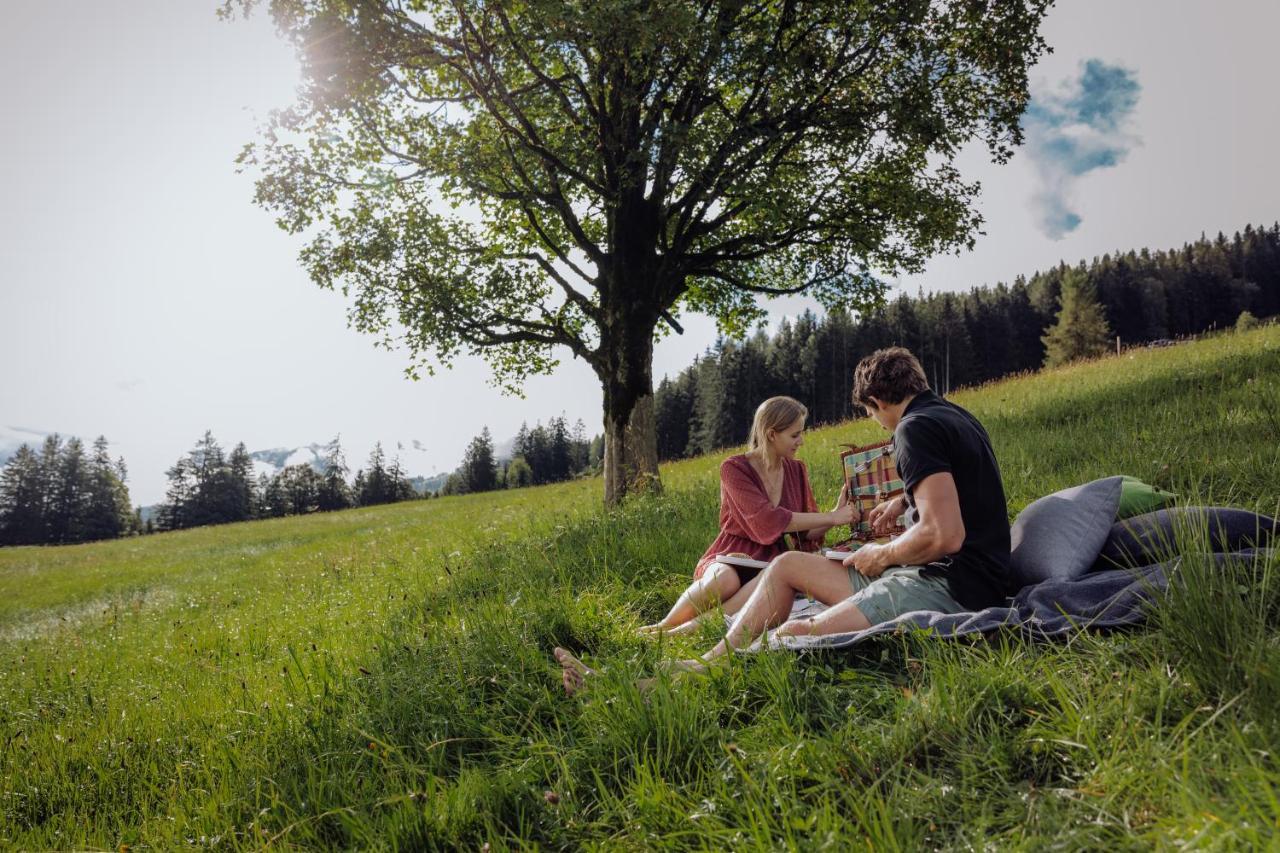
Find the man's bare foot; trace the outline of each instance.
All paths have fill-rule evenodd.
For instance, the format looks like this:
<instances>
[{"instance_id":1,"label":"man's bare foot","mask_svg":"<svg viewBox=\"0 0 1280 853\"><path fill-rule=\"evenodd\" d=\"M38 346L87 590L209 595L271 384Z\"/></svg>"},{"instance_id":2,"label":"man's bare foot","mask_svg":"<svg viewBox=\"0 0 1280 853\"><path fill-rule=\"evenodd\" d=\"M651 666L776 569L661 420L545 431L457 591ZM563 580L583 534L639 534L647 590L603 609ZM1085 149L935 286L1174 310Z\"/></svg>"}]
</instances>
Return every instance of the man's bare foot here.
<instances>
[{"instance_id":1,"label":"man's bare foot","mask_svg":"<svg viewBox=\"0 0 1280 853\"><path fill-rule=\"evenodd\" d=\"M673 628L662 623L653 623L655 624L645 625L638 629L638 634L642 637L649 637L658 636L669 631Z\"/></svg>"},{"instance_id":2,"label":"man's bare foot","mask_svg":"<svg viewBox=\"0 0 1280 853\"><path fill-rule=\"evenodd\" d=\"M567 650L556 646L553 653L562 670L562 684L567 695L572 696L586 688L589 678L596 676L597 672L586 665Z\"/></svg>"}]
</instances>

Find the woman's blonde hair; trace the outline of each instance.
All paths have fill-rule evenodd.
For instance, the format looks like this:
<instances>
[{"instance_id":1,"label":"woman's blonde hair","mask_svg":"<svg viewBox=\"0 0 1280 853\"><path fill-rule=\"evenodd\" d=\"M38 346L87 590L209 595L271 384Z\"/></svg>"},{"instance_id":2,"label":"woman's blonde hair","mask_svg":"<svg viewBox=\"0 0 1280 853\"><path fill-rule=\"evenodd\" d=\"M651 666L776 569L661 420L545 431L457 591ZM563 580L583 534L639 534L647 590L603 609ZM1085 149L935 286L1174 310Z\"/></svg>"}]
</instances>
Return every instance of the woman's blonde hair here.
<instances>
[{"instance_id":1,"label":"woman's blonde hair","mask_svg":"<svg viewBox=\"0 0 1280 853\"><path fill-rule=\"evenodd\" d=\"M776 396L766 400L759 405L754 416L749 438L749 452L764 451L767 445L767 435L770 430L780 431L792 425L798 420L807 418L808 412L805 406L793 398L786 396Z\"/></svg>"}]
</instances>

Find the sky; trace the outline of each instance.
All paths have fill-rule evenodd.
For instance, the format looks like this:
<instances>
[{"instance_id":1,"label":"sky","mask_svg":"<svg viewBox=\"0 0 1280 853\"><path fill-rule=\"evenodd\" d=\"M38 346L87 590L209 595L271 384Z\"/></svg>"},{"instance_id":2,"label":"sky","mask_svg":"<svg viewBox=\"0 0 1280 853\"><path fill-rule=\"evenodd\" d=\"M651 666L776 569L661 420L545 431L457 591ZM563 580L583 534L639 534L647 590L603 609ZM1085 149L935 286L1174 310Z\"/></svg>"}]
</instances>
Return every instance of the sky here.
<instances>
[{"instance_id":1,"label":"sky","mask_svg":"<svg viewBox=\"0 0 1280 853\"><path fill-rule=\"evenodd\" d=\"M0 452L49 433L106 438L128 464L133 502L148 505L163 499L166 471L208 428L226 448L242 440L250 450L318 444L340 435L353 471L379 440L415 475L454 469L468 441L486 425L500 442L521 426L562 414L600 432L602 392L588 367L567 357L554 376L529 381L524 399L503 395L488 384L488 367L474 359L416 382L404 377L405 353L384 351L346 325L346 300L311 283L296 260L303 241L276 229L270 214L252 205L253 176L237 173L233 159L271 109L292 104L298 63L263 15L227 22L216 19L217 0L48 0L34 4L0 0L7 14L0 35L0 201ZM923 273L894 281L901 291L964 290L1120 249L1175 247L1200 236L1280 219L1280 174L1273 153L1280 131L1272 34L1280 31L1280 4L1272 1L1060 0L1043 27L1054 52L1032 70L1033 103L1024 120L1028 142L1005 167L990 165L981 147L964 151L957 162L967 178L981 181L984 231L973 251L934 258ZM670 335L656 347L655 379L676 373L715 340L711 320L689 316L684 336ZM770 304L771 323L816 305L789 297Z\"/></svg>"}]
</instances>

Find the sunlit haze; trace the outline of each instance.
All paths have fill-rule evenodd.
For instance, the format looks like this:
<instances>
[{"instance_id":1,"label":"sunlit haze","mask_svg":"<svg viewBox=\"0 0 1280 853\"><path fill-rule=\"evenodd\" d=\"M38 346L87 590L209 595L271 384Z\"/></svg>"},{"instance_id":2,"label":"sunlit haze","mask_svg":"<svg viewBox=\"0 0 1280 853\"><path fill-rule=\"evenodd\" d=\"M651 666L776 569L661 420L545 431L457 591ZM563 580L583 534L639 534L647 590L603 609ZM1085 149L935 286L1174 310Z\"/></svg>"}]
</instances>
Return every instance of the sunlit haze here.
<instances>
[{"instance_id":1,"label":"sunlit haze","mask_svg":"<svg viewBox=\"0 0 1280 853\"><path fill-rule=\"evenodd\" d=\"M166 469L209 428L226 448L242 440L251 451L324 442L340 433L353 471L379 439L416 476L455 468L469 439L487 425L500 443L521 425L563 414L599 433L601 392L590 369L567 358L555 376L530 381L525 399L504 396L487 384L488 368L476 359L416 382L404 378L405 354L383 351L347 326L344 298L312 285L296 260L303 242L282 232L252 203L253 177L236 173L234 158L269 109L291 104L298 69L290 48L276 37L265 14L225 23L216 17L217 2L148 0L109 3L8 3L0 40L4 132L0 139L0 360L0 454L53 432L91 439L104 433L129 466L133 503L151 504L163 499ZM984 149L967 151L960 162L968 177L982 180L985 233L972 253L935 259L924 274L897 282L907 292L965 289L1119 249L1174 247L1200 236L1280 219L1280 173L1273 156L1279 133L1272 40L1280 28L1280 3L1216 2L1060 2L1044 31L1055 52L1033 70L1035 103L1027 118L1028 144L1003 168L988 164ZM711 321L686 317L686 332L658 344L656 373L673 375L715 340ZM804 299L775 302L773 322L810 306Z\"/></svg>"}]
</instances>

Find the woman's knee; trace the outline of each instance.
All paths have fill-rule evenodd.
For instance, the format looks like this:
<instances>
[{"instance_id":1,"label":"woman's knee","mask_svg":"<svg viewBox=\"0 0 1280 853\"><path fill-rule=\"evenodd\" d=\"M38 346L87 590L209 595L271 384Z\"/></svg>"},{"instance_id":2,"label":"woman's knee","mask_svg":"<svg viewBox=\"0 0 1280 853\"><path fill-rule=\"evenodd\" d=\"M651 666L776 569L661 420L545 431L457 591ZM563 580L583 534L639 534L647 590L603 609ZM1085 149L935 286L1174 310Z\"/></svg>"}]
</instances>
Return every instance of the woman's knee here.
<instances>
[{"instance_id":1,"label":"woman's knee","mask_svg":"<svg viewBox=\"0 0 1280 853\"><path fill-rule=\"evenodd\" d=\"M718 563L708 568L700 580L700 585L702 589L716 592L722 599L735 593L742 585L737 572L733 567Z\"/></svg>"}]
</instances>

